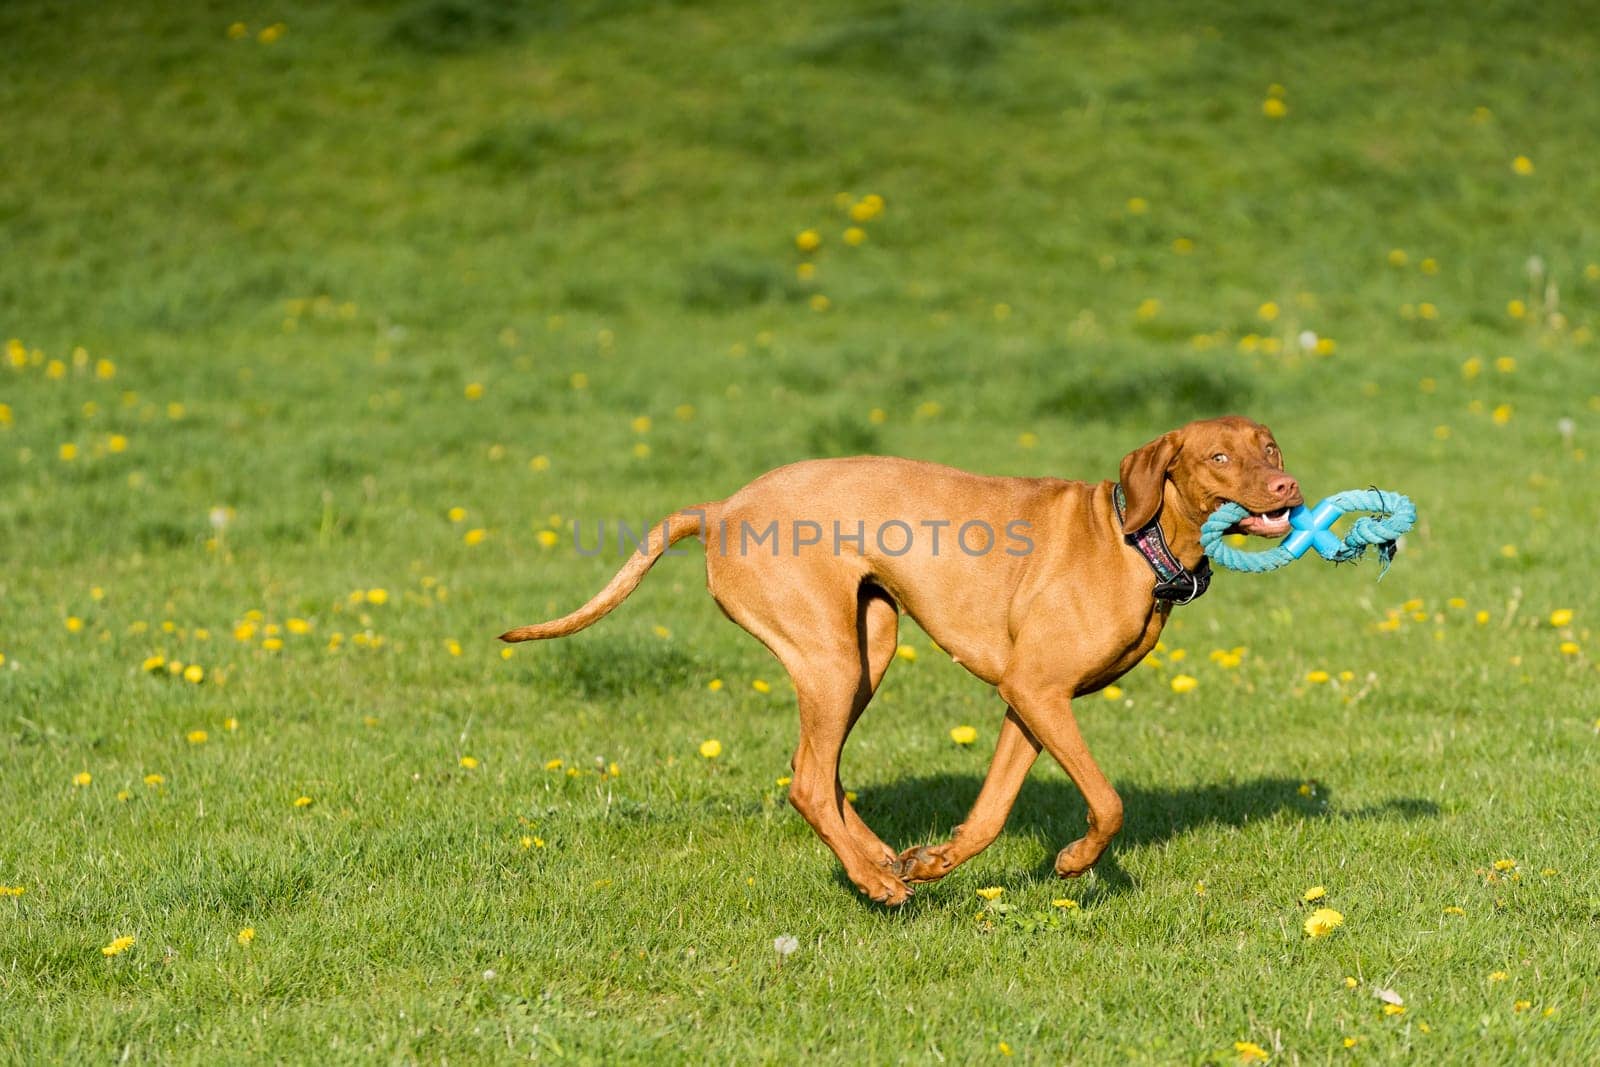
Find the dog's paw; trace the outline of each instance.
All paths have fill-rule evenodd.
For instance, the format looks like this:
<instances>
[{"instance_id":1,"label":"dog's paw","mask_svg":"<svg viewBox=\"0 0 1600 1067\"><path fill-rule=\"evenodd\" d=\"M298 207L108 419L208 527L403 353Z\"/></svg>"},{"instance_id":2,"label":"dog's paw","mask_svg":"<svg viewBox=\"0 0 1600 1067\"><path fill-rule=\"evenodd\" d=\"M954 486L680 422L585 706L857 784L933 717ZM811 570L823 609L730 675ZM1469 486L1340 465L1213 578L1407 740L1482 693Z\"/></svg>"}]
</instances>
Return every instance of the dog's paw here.
<instances>
[{"instance_id":1,"label":"dog's paw","mask_svg":"<svg viewBox=\"0 0 1600 1067\"><path fill-rule=\"evenodd\" d=\"M1104 846L1096 846L1086 837L1075 841L1058 853L1055 863L1055 873L1062 878L1076 878L1092 868L1104 851Z\"/></svg>"},{"instance_id":2,"label":"dog's paw","mask_svg":"<svg viewBox=\"0 0 1600 1067\"><path fill-rule=\"evenodd\" d=\"M889 906L897 906L903 904L914 895L914 890L894 872L890 866L886 864L861 879L853 879L858 889L875 902Z\"/></svg>"},{"instance_id":3,"label":"dog's paw","mask_svg":"<svg viewBox=\"0 0 1600 1067\"><path fill-rule=\"evenodd\" d=\"M947 844L935 846L921 846L908 849L900 854L894 865L895 872L908 883L936 881L950 872L958 864L950 854L951 846Z\"/></svg>"}]
</instances>

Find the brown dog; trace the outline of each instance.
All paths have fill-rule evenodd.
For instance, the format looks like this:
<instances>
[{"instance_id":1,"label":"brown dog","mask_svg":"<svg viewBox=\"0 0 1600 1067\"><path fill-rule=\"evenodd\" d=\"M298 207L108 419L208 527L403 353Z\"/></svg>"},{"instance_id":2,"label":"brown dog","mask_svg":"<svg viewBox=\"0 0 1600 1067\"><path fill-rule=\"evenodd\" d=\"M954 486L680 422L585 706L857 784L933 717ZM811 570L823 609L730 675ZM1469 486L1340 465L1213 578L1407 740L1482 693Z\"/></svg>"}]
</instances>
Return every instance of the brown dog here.
<instances>
[{"instance_id":1,"label":"brown dog","mask_svg":"<svg viewBox=\"0 0 1600 1067\"><path fill-rule=\"evenodd\" d=\"M1250 511L1239 531L1275 537L1289 532L1286 509L1303 501L1268 428L1241 417L1230 416L1188 424L1135 450L1122 459L1119 483L980 476L929 463L882 457L805 461L768 472L725 500L677 512L587 605L560 619L507 632L509 642L565 636L592 625L627 597L670 543L699 533L705 543L709 591L726 614L764 643L786 667L798 696L801 727L789 800L839 858L852 883L874 900L896 905L911 896L910 883L936 880L996 839L1041 745L1061 764L1088 801L1088 833L1059 852L1054 868L1063 878L1076 876L1093 866L1122 824L1122 802L1091 756L1072 713L1072 700L1107 686L1139 662L1157 641L1173 604L1198 596L1208 575L1199 541L1200 525L1217 506L1232 500ZM997 689L1008 708L991 766L972 810L947 843L897 853L874 834L847 801L837 775L842 747L895 655L899 610L907 611L954 660ZM1161 573L1160 541L1170 548L1164 561L1179 574Z\"/></svg>"}]
</instances>

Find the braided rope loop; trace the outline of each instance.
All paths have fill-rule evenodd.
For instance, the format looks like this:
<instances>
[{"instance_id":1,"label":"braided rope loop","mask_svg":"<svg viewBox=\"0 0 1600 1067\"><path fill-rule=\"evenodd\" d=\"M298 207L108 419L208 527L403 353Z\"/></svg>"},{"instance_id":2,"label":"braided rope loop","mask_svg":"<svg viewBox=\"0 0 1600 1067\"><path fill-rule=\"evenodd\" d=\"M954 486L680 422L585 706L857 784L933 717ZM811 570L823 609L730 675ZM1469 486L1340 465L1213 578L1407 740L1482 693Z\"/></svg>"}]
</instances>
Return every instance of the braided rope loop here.
<instances>
[{"instance_id":1,"label":"braided rope loop","mask_svg":"<svg viewBox=\"0 0 1600 1067\"><path fill-rule=\"evenodd\" d=\"M1382 561L1381 578L1393 558L1397 540L1414 526L1417 512L1411 501L1403 495L1371 489L1341 492L1323 500L1313 508L1298 506L1288 512L1292 532L1273 548L1257 552L1247 552L1222 543L1226 532L1250 513L1242 506L1231 502L1217 509L1202 525L1200 540L1203 551L1218 566L1245 573L1263 573L1284 567L1312 549L1330 562L1349 562L1359 559L1369 547L1376 546ZM1356 520L1342 539L1330 529L1342 515L1354 512L1370 513Z\"/></svg>"}]
</instances>

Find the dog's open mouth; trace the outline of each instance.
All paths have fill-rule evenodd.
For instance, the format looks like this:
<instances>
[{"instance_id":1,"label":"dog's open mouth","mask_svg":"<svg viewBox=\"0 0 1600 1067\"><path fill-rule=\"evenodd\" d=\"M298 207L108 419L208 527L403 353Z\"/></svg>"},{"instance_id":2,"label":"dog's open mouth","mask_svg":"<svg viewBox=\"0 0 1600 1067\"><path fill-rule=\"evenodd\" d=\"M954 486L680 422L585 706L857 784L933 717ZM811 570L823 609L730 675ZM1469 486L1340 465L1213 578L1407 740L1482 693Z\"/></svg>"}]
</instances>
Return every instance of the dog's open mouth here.
<instances>
[{"instance_id":1,"label":"dog's open mouth","mask_svg":"<svg viewBox=\"0 0 1600 1067\"><path fill-rule=\"evenodd\" d=\"M1284 508L1269 512L1252 512L1233 526L1229 531L1263 537L1280 537L1288 534L1292 528L1289 519L1289 508Z\"/></svg>"}]
</instances>

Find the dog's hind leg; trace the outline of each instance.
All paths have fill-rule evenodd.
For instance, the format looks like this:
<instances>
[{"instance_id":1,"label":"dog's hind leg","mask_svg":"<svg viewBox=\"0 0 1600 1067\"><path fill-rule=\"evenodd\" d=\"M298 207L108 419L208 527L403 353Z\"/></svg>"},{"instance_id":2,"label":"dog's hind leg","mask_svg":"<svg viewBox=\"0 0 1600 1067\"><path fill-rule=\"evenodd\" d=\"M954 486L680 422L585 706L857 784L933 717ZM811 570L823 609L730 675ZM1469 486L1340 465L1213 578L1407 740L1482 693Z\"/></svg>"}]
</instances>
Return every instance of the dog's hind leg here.
<instances>
[{"instance_id":1,"label":"dog's hind leg","mask_svg":"<svg viewBox=\"0 0 1600 1067\"><path fill-rule=\"evenodd\" d=\"M863 685L859 687L845 731L846 740L870 701L894 657L898 639L898 610L891 598L873 586L864 583L858 594L857 639ZM875 834L859 816L845 794L843 785L835 778L836 795L846 827L862 849L870 856L879 856L891 863L897 859L896 853Z\"/></svg>"}]
</instances>

